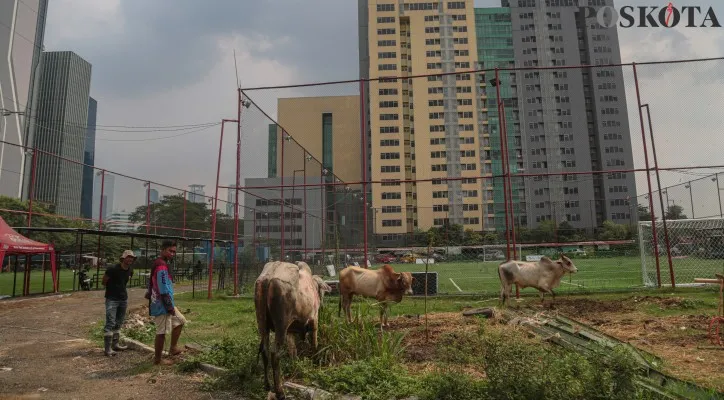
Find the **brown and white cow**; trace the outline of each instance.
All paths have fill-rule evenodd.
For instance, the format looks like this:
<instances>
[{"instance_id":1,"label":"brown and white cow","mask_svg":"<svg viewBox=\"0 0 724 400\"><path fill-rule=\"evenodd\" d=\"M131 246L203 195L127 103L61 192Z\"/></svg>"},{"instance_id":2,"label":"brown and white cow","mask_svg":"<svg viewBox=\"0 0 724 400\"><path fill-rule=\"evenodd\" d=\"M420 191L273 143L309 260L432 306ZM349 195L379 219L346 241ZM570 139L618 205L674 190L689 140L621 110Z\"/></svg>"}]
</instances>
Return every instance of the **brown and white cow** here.
<instances>
[{"instance_id":1,"label":"brown and white cow","mask_svg":"<svg viewBox=\"0 0 724 400\"><path fill-rule=\"evenodd\" d=\"M504 262L499 265L499 275L501 282L501 291L500 298L504 305L508 305L511 294L512 285L515 284L521 289L528 287L539 289L541 301L543 300L544 293L550 293L555 299L555 294L553 290L560 284L561 279L565 273L577 273L577 268L569 258L562 254L558 260L554 261L544 255L538 262L526 262L513 260Z\"/></svg>"},{"instance_id":2,"label":"brown and white cow","mask_svg":"<svg viewBox=\"0 0 724 400\"><path fill-rule=\"evenodd\" d=\"M279 366L279 352L287 336L297 334L304 340L307 332L311 333L312 345L316 351L317 347L318 314L325 291L330 293L331 289L319 276L313 276L310 267L305 263L300 261L296 264L280 261L268 262L255 283L255 306L258 329L261 340L259 351L262 355L264 366L264 380L266 389L270 390L268 375L268 362L271 357L274 385L274 393L278 399L284 399L285 395L281 385ZM296 354L292 338L289 342L289 353L294 358ZM272 330L275 334L275 339L270 348L269 334Z\"/></svg>"},{"instance_id":3,"label":"brown and white cow","mask_svg":"<svg viewBox=\"0 0 724 400\"><path fill-rule=\"evenodd\" d=\"M390 265L383 265L378 271L354 266L349 266L341 271L339 277L339 288L340 294L339 313L344 308L347 322L351 322L351 302L354 295L358 295L369 298L375 298L382 306L380 313L380 322L383 327L388 326L387 319L388 302L400 303L404 294L411 295L413 278L410 272L396 273Z\"/></svg>"}]
</instances>

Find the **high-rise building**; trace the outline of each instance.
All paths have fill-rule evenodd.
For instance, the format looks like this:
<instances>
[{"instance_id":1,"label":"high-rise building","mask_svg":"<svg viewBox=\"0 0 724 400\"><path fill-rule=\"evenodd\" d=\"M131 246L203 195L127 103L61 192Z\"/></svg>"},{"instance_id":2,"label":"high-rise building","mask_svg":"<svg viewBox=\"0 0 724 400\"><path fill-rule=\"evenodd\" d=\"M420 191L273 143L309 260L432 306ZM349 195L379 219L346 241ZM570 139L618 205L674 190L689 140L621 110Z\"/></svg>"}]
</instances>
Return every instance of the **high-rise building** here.
<instances>
[{"instance_id":1,"label":"high-rise building","mask_svg":"<svg viewBox=\"0 0 724 400\"><path fill-rule=\"evenodd\" d=\"M143 199L151 203L152 204L158 203L159 201L159 194L157 190L151 188L147 194L147 199Z\"/></svg>"},{"instance_id":2,"label":"high-rise building","mask_svg":"<svg viewBox=\"0 0 724 400\"><path fill-rule=\"evenodd\" d=\"M101 191L103 194L102 199L103 207L103 220L108 220L114 209L114 199L115 177L114 175L106 173L103 178L100 171L95 174L93 196L93 220L95 221L99 220L100 212L99 213L101 202Z\"/></svg>"},{"instance_id":3,"label":"high-rise building","mask_svg":"<svg viewBox=\"0 0 724 400\"><path fill-rule=\"evenodd\" d=\"M525 143L521 139L519 116L518 92L516 84L516 71L500 70L498 74L499 86L494 72L486 74L486 81L482 90L483 99L481 104L488 109L488 125L489 137L483 144L490 149L484 149L484 159L491 161L483 165L484 173L499 177L503 175L503 168L501 142L501 125L497 108L499 91L504 107L507 137L509 167L511 173L524 172L523 147ZM478 60L480 69L508 68L515 67L515 60L510 13L510 9L505 7L495 8L475 8L475 23ZM505 231L505 186L501 177L484 181L486 193L493 193L487 197L491 202L488 212L492 214L486 222L485 230ZM518 179L511 179L512 187L512 200L516 226L526 226L527 222L525 199L525 185Z\"/></svg>"},{"instance_id":4,"label":"high-rise building","mask_svg":"<svg viewBox=\"0 0 724 400\"><path fill-rule=\"evenodd\" d=\"M57 52L45 52L43 56L43 64L38 95L37 122L34 133L34 144L38 149L61 157L42 156L37 159L35 185L33 193L35 199L52 206L57 214L76 217L80 216L83 175L83 166L66 160L83 162L86 142L92 65L70 50Z\"/></svg>"},{"instance_id":5,"label":"high-rise building","mask_svg":"<svg viewBox=\"0 0 724 400\"><path fill-rule=\"evenodd\" d=\"M234 217L234 210L236 195L236 189L235 191L236 186L235 183L232 183L227 190L227 201L225 209L226 213L226 215Z\"/></svg>"},{"instance_id":6,"label":"high-rise building","mask_svg":"<svg viewBox=\"0 0 724 400\"><path fill-rule=\"evenodd\" d=\"M205 185L193 184L189 186L188 201L195 203L205 203L206 201L204 190L203 190Z\"/></svg>"},{"instance_id":7,"label":"high-rise building","mask_svg":"<svg viewBox=\"0 0 724 400\"><path fill-rule=\"evenodd\" d=\"M268 168L267 177L272 178L277 177L277 138L278 124L269 124L268 141Z\"/></svg>"},{"instance_id":8,"label":"high-rise building","mask_svg":"<svg viewBox=\"0 0 724 400\"><path fill-rule=\"evenodd\" d=\"M487 111L480 103L478 75L463 72L475 69L478 61L473 0L429 2L406 0L359 0L360 67L362 78L372 78L365 90L369 122L371 180L389 182L372 188L372 204L376 211L375 230L382 241L398 239L404 234L450 223L463 225L465 229L483 230L488 215L486 191L481 180L469 179L482 174L481 166L486 162L483 154L489 135L486 124ZM406 79L409 75L452 73L425 78ZM414 183L394 183L400 180L427 180ZM442 178L459 178L451 181L437 180Z\"/></svg>"},{"instance_id":9,"label":"high-rise building","mask_svg":"<svg viewBox=\"0 0 724 400\"><path fill-rule=\"evenodd\" d=\"M93 205L94 173L95 146L96 132L97 106L97 101L89 97L88 110L87 135L84 149L83 170L82 190L81 197L81 215L85 218L92 218Z\"/></svg>"},{"instance_id":10,"label":"high-rise building","mask_svg":"<svg viewBox=\"0 0 724 400\"><path fill-rule=\"evenodd\" d=\"M322 173L320 163L327 172L327 177L335 176L346 182L355 182L362 179L361 170L362 162L359 149L361 144L360 129L360 98L357 94L348 96L335 96L284 98L278 100L277 112L279 125L285 128L297 143L289 142L285 147L283 175L293 179L295 174L300 181L304 176L318 176ZM269 149L270 157L276 160L274 176L282 175L281 130L275 125L270 125L270 145ZM311 161L305 151L317 161ZM271 142L272 136L276 142Z\"/></svg>"},{"instance_id":11,"label":"high-rise building","mask_svg":"<svg viewBox=\"0 0 724 400\"><path fill-rule=\"evenodd\" d=\"M138 230L136 229L142 225L138 223L131 223L130 218L131 213L124 210L120 211L116 211L110 214L106 222L107 226L107 230L113 232L132 232Z\"/></svg>"},{"instance_id":12,"label":"high-rise building","mask_svg":"<svg viewBox=\"0 0 724 400\"><path fill-rule=\"evenodd\" d=\"M526 144L525 165L528 173L559 173L598 170L620 170L634 167L622 67L598 67L518 71L516 75L519 100L520 136ZM518 67L542 67L619 64L621 60L617 29L601 27L593 17L586 18L586 10L556 1L502 1L503 6L510 6L514 58ZM559 175L526 180L528 222L533 226L543 221L553 220L557 225L565 221L577 229L601 226L604 220L627 225L638 217L630 209L627 198L636 198L634 173L610 173L593 175ZM596 1L594 8L614 5L611 0Z\"/></svg>"},{"instance_id":13,"label":"high-rise building","mask_svg":"<svg viewBox=\"0 0 724 400\"><path fill-rule=\"evenodd\" d=\"M30 173L30 160L29 153L22 146L32 147L32 125L36 116L37 92L41 61L46 20L47 0L5 0L0 3L0 113L0 139L11 144L0 143L0 195L18 198L27 196Z\"/></svg>"}]
</instances>

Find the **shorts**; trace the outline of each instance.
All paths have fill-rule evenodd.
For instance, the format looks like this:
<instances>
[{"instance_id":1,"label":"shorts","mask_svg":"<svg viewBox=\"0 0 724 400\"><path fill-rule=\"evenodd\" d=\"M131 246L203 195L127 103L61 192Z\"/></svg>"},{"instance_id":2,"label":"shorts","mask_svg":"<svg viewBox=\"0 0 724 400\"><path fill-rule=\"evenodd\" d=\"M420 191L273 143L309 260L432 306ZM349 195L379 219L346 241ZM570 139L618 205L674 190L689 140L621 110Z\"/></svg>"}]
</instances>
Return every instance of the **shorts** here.
<instances>
[{"instance_id":1,"label":"shorts","mask_svg":"<svg viewBox=\"0 0 724 400\"><path fill-rule=\"evenodd\" d=\"M154 322L156 326L156 335L164 335L168 333L171 333L172 329L185 324L186 320L177 307L175 307L175 315L167 314L160 315L154 317Z\"/></svg>"}]
</instances>

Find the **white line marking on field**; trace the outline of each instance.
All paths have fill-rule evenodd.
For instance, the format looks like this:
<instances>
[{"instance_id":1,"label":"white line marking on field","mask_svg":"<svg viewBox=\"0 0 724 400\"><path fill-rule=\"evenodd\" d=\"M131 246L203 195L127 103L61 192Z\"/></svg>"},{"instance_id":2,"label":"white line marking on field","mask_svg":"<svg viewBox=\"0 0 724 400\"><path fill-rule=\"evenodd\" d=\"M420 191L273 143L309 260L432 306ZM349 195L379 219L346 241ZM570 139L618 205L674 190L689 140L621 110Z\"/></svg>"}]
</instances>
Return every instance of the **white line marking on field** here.
<instances>
[{"instance_id":1,"label":"white line marking on field","mask_svg":"<svg viewBox=\"0 0 724 400\"><path fill-rule=\"evenodd\" d=\"M449 279L451 282L456 288L459 292L462 292L461 288L454 282L452 278L449 278Z\"/></svg>"},{"instance_id":2,"label":"white line marking on field","mask_svg":"<svg viewBox=\"0 0 724 400\"><path fill-rule=\"evenodd\" d=\"M579 285L579 284L572 283L561 281L561 283L572 285L574 285L580 287L584 287L583 285Z\"/></svg>"}]
</instances>

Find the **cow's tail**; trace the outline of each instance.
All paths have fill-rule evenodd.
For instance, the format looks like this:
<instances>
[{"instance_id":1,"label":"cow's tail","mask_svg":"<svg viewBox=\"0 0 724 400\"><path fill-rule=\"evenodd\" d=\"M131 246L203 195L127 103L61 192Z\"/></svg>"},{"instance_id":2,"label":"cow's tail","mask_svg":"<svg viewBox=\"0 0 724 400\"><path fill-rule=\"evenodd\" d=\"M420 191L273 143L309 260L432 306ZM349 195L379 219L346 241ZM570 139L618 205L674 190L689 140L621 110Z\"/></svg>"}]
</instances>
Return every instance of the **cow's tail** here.
<instances>
[{"instance_id":1,"label":"cow's tail","mask_svg":"<svg viewBox=\"0 0 724 400\"><path fill-rule=\"evenodd\" d=\"M267 295L269 286L268 281L264 281L260 282L257 282L255 286L256 293L255 294L255 302L257 322L259 330L259 337L260 341L258 351L256 355L256 359L255 368L259 363L259 357L262 353L266 354L266 350L264 347L264 334L268 335L268 328L270 321L267 320L268 312L268 299ZM264 325L265 329L261 329L260 318L264 319Z\"/></svg>"},{"instance_id":2,"label":"cow's tail","mask_svg":"<svg viewBox=\"0 0 724 400\"><path fill-rule=\"evenodd\" d=\"M506 292L506 288L508 283L506 278L504 276L503 266L509 261L507 261L498 265L498 275L500 280L501 286L500 300L504 305L505 303L507 294Z\"/></svg>"}]
</instances>

